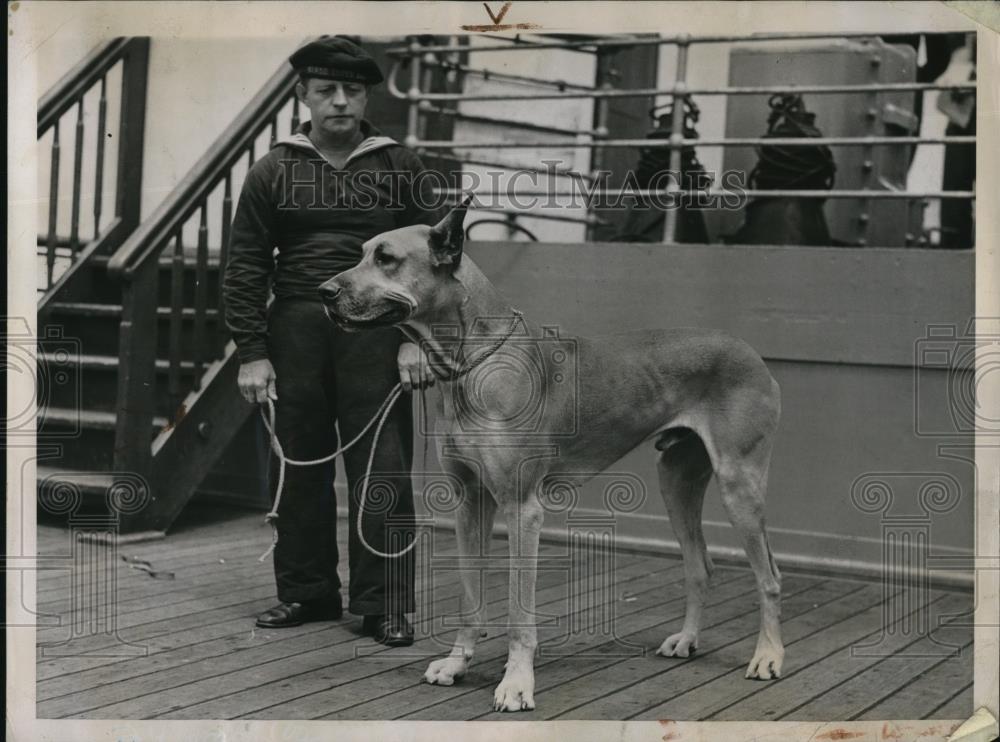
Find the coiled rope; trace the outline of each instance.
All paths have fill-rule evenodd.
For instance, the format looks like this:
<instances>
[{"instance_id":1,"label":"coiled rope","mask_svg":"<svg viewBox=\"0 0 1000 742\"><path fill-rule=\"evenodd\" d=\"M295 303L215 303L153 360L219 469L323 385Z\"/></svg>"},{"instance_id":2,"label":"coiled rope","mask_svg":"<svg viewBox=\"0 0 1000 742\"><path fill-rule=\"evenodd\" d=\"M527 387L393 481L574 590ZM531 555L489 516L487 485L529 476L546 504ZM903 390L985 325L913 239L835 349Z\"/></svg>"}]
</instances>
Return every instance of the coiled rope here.
<instances>
[{"instance_id":1,"label":"coiled rope","mask_svg":"<svg viewBox=\"0 0 1000 742\"><path fill-rule=\"evenodd\" d=\"M284 487L286 465L309 466L328 462L350 449L378 422L375 432L362 484L358 510L357 531L360 541L367 550L377 556L385 558L397 558L409 552L416 544L416 539L403 549L395 553L382 552L369 544L363 535L362 522L367 492L374 456L381 433L392 407L402 394L401 384L397 383L383 402L379 409L358 435L348 443L325 457L313 460L294 460L285 456L275 430L275 409L272 399L266 401L266 415L264 404L260 409L260 414L269 434L272 448L279 460L279 471L276 495L271 509L265 516L265 520L272 528L272 542L268 548L257 560L262 562L272 554L278 542L278 530L276 521L279 517L278 511Z\"/></svg>"},{"instance_id":2,"label":"coiled rope","mask_svg":"<svg viewBox=\"0 0 1000 742\"><path fill-rule=\"evenodd\" d=\"M361 488L356 525L358 537L364 547L372 554L384 558L398 558L412 550L417 544L416 536L405 548L393 553L380 551L367 542L363 532L362 525L369 480L380 435L393 406L402 394L402 385L397 383L364 428L349 442L328 455L315 460L297 460L286 457L277 435L275 422L276 414L273 402L269 397L260 407L260 415L269 434L271 447L279 460L279 473L275 498L271 509L265 516L265 520L272 528L272 543L258 559L261 563L274 552L279 538L277 525L278 513L284 486L286 466L310 466L329 462L358 443L377 422ZM492 355L511 337L522 317L522 312L512 308L513 316L509 330L484 352L450 376L448 380L456 380L467 374L484 362Z\"/></svg>"}]
</instances>

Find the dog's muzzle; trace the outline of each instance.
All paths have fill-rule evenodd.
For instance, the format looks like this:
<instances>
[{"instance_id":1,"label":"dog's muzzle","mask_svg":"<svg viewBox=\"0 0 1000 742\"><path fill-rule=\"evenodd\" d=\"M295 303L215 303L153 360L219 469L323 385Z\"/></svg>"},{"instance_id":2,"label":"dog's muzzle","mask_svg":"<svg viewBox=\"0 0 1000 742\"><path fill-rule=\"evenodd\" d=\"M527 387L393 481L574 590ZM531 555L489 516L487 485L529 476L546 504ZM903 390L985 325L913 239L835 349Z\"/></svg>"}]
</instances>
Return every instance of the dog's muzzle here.
<instances>
[{"instance_id":1,"label":"dog's muzzle","mask_svg":"<svg viewBox=\"0 0 1000 742\"><path fill-rule=\"evenodd\" d=\"M371 327L391 326L408 319L415 309L415 303L400 292L390 292L374 301L362 301L348 292L340 285L331 280L320 286L319 293L327 316L345 331L356 331Z\"/></svg>"},{"instance_id":2,"label":"dog's muzzle","mask_svg":"<svg viewBox=\"0 0 1000 742\"><path fill-rule=\"evenodd\" d=\"M331 281L327 281L319 287L319 293L322 300L328 306L334 305L337 299L344 289L339 285L335 284Z\"/></svg>"}]
</instances>

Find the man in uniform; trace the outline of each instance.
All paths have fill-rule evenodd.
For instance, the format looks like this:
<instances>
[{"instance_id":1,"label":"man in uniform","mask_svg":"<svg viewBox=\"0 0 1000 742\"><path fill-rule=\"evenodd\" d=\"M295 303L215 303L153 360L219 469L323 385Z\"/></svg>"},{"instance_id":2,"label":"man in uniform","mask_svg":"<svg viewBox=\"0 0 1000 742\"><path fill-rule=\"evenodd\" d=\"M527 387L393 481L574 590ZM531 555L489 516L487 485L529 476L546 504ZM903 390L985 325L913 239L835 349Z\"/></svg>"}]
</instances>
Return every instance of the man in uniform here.
<instances>
[{"instance_id":1,"label":"man in uniform","mask_svg":"<svg viewBox=\"0 0 1000 742\"><path fill-rule=\"evenodd\" d=\"M435 224L429 188L416 193L413 177L424 169L416 155L378 132L364 117L370 88L384 79L372 56L345 38L325 37L298 50L289 59L300 78L295 91L312 116L292 137L277 142L248 172L234 220L224 282L226 321L238 348L240 393L252 404L275 400L277 436L288 459L321 459L337 447L336 421L341 443L351 441L371 419L399 380L407 391L434 383L420 350L392 327L352 334L343 332L326 317L317 288L332 276L359 263L362 243L381 232L416 223ZM332 464L287 467L279 513L274 564L279 604L258 616L257 626L277 628L339 618L342 611L335 525L336 515ZM349 612L364 616L363 630L388 646L405 646L413 642L413 630L404 614L414 612L412 552L398 559L382 559L363 547L356 532L358 502L375 426L344 457L349 490ZM363 527L366 540L380 552L398 551L413 539L412 458L412 407L406 397L397 402L382 431L375 455ZM273 279L274 302L267 306L269 282Z\"/></svg>"}]
</instances>

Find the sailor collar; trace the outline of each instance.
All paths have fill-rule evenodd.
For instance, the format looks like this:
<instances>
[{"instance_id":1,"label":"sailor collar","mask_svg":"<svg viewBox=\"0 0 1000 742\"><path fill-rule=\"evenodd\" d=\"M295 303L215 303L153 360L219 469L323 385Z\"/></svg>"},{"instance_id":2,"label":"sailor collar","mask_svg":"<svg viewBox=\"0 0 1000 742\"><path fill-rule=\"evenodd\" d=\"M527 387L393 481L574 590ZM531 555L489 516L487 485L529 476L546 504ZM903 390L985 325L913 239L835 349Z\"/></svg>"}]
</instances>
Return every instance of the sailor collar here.
<instances>
[{"instance_id":1,"label":"sailor collar","mask_svg":"<svg viewBox=\"0 0 1000 742\"><path fill-rule=\"evenodd\" d=\"M353 151L349 154L344 163L344 167L359 157L378 149L399 145L396 141L390 137L382 135L370 124L366 121L362 121L361 130L365 137ZM309 138L308 134L311 128L311 122L307 121L300 125L298 131L291 135L276 141L272 148L283 145L310 152L324 159L333 166L332 162L317 148Z\"/></svg>"}]
</instances>

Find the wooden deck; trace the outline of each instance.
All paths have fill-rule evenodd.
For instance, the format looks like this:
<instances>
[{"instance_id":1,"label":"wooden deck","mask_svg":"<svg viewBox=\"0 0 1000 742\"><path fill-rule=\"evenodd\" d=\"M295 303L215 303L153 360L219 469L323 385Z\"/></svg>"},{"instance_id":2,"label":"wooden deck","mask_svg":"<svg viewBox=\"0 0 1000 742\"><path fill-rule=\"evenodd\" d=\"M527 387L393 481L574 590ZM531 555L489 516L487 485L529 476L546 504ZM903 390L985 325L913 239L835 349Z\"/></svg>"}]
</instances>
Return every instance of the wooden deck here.
<instances>
[{"instance_id":1,"label":"wooden deck","mask_svg":"<svg viewBox=\"0 0 1000 742\"><path fill-rule=\"evenodd\" d=\"M457 610L457 573L443 568L418 581L417 641L412 648L389 650L360 635L357 616L282 630L255 630L252 616L275 602L272 568L256 559L269 543L270 533L260 514L193 507L166 540L120 547L120 556L141 558L161 574L157 577L117 560L117 640L98 619L108 610L108 591L101 587L100 546L82 549L73 578L69 530L52 525L38 526L39 552L60 567L38 573L38 611L60 617L60 624L38 628L37 711L38 718L307 719L541 719L810 720L967 718L972 712L972 646L970 593L931 591L924 614L912 600L886 604L881 584L784 572L783 634L787 652L782 680L768 683L743 679L744 668L754 648L758 618L753 577L747 568L722 566L715 576L699 652L692 659L665 659L652 652L679 625L684 611L683 575L679 559L624 553L589 560L587 573L570 580L563 546L544 543L537 602L543 620L536 669L536 712L516 714L491 713L492 689L503 673L506 576L501 570L488 574L491 628L466 679L452 687L429 686L421 680L428 659L443 654L454 632L442 623ZM452 535L435 531L433 553L445 560L455 553ZM884 639L872 656L852 656L851 647ZM914 621L929 613L931 626L946 623L928 636ZM497 538L492 552L505 554L506 539ZM88 587L72 592L73 580Z\"/></svg>"}]
</instances>

